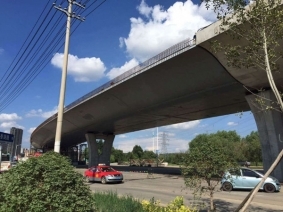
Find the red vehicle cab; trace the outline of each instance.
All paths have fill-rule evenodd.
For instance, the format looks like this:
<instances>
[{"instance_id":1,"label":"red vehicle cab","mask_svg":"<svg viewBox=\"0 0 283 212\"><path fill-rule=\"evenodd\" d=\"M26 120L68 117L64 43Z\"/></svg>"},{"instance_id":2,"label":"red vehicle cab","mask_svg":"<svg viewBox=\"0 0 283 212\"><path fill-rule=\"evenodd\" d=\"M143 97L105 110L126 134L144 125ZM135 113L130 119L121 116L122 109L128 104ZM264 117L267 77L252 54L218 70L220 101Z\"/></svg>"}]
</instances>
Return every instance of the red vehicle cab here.
<instances>
[{"instance_id":1,"label":"red vehicle cab","mask_svg":"<svg viewBox=\"0 0 283 212\"><path fill-rule=\"evenodd\" d=\"M120 172L113 169L112 167L104 165L97 165L99 166L95 166L91 167L84 172L84 176L85 178L88 182L97 181L102 182L100 183L105 184L111 182L123 182L123 174Z\"/></svg>"}]
</instances>

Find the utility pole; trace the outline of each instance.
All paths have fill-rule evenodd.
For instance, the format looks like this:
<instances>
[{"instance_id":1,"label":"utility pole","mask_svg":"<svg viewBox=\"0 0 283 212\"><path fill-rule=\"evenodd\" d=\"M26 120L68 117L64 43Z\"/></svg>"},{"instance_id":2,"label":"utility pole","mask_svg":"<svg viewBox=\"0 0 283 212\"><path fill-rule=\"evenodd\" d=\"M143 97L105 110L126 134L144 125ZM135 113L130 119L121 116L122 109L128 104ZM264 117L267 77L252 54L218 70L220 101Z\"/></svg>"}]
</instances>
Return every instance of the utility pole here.
<instances>
[{"instance_id":1,"label":"utility pole","mask_svg":"<svg viewBox=\"0 0 283 212\"><path fill-rule=\"evenodd\" d=\"M64 59L62 69L61 87L60 92L57 121L56 131L54 148L54 152L56 152L60 153L61 136L63 117L64 107L65 95L66 85L67 67L68 63L69 43L70 34L71 22L71 18L75 18L84 21L85 19L75 15L72 11L72 6L73 4L80 7L84 9L85 7L73 0L68 0L69 5L68 6L68 10L66 9L62 9L60 5L58 7L54 5L55 8L63 12L67 15L67 20L66 33L65 42L64 55Z\"/></svg>"},{"instance_id":2,"label":"utility pole","mask_svg":"<svg viewBox=\"0 0 283 212\"><path fill-rule=\"evenodd\" d=\"M156 152L158 156L159 153L159 147L158 146L159 142L159 138L158 127L157 128L157 133L156 138L157 142L156 140L157 144Z\"/></svg>"},{"instance_id":3,"label":"utility pole","mask_svg":"<svg viewBox=\"0 0 283 212\"><path fill-rule=\"evenodd\" d=\"M168 152L167 151L167 147L169 143L169 137L167 133L165 132L164 132L160 135L161 139L161 142L162 140L161 145L161 153L166 156Z\"/></svg>"}]
</instances>

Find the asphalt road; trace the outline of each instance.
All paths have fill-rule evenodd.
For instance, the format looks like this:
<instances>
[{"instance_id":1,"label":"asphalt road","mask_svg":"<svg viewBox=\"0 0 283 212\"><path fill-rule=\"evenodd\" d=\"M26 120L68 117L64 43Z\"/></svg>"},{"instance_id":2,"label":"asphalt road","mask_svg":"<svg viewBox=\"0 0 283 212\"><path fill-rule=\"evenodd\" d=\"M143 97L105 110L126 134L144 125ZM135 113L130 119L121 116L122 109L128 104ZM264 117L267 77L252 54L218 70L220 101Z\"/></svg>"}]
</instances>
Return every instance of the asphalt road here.
<instances>
[{"instance_id":1,"label":"asphalt road","mask_svg":"<svg viewBox=\"0 0 283 212\"><path fill-rule=\"evenodd\" d=\"M195 205L204 204L206 209L209 202L208 196L203 196L201 200L195 201L191 190L185 187L183 178L179 175L175 174L158 174L153 171L153 174L148 177L147 170L137 169L132 170L126 167L124 171L120 169L123 173L124 177L124 183L120 184L108 184L104 185L100 183L89 183L90 189L94 192L105 192L109 191L116 192L120 195L129 195L139 199L144 199L149 200L153 198L160 201L162 205L166 205L177 196L183 196L185 201L184 201L186 205ZM259 192L254 199L248 211L269 212L283 212L283 192L271 193ZM249 191L239 191L225 192L221 191L215 193L215 201L218 211L225 212L234 211L244 198L248 195ZM166 172L167 168L160 168L156 169L163 172ZM79 172L83 173L84 169L80 169ZM207 210L202 207L203 211ZM131 168L137 168L136 166ZM116 167L117 170L120 170Z\"/></svg>"}]
</instances>

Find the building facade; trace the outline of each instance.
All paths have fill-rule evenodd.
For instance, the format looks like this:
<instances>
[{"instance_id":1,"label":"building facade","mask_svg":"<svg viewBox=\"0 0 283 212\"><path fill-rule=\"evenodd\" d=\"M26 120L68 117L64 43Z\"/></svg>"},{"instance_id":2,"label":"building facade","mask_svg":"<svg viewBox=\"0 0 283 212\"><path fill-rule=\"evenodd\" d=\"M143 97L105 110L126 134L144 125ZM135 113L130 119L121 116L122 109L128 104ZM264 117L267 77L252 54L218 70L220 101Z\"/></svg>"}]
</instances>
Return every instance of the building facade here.
<instances>
[{"instance_id":1,"label":"building facade","mask_svg":"<svg viewBox=\"0 0 283 212\"><path fill-rule=\"evenodd\" d=\"M12 160L15 157L13 156L17 156L19 155L21 151L22 141L23 130L18 128L12 127L10 130L10 134L13 134L14 135L14 139L13 143L12 143L7 146L7 152L8 150L11 155Z\"/></svg>"}]
</instances>

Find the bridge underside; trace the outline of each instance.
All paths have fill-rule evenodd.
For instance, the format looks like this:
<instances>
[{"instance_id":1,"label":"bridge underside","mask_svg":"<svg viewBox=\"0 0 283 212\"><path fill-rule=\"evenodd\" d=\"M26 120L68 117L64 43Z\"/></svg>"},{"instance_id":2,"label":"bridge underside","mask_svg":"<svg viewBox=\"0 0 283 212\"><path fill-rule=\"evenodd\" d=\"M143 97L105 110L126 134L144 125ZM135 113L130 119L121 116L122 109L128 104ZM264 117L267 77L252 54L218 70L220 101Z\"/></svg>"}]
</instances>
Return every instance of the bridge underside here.
<instances>
[{"instance_id":1,"label":"bridge underside","mask_svg":"<svg viewBox=\"0 0 283 212\"><path fill-rule=\"evenodd\" d=\"M233 78L218 61L215 57L206 50L201 47L196 46L135 76L119 84L113 85L111 88L96 96L91 98L72 109L64 113L62 133L61 146L69 146L84 142L86 141L85 134L89 132L101 134L111 134L116 135L150 128L218 116L237 112L250 110L247 102L245 99L245 90L242 85ZM32 135L31 140L32 145L38 148L45 147L53 148L57 117L36 129Z\"/></svg>"}]
</instances>

